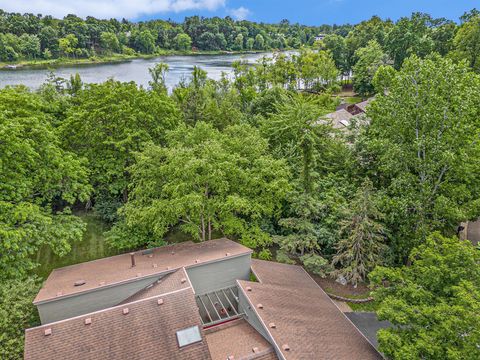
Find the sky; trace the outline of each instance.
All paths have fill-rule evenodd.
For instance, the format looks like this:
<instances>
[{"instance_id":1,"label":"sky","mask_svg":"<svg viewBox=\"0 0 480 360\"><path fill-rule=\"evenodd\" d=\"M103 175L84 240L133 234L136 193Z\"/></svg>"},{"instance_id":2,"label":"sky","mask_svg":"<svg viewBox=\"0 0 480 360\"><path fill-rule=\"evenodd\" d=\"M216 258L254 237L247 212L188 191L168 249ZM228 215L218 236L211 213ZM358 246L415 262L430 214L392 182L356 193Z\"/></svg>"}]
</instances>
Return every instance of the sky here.
<instances>
[{"instance_id":1,"label":"sky","mask_svg":"<svg viewBox=\"0 0 480 360\"><path fill-rule=\"evenodd\" d=\"M283 19L308 25L357 23L374 15L395 20L403 16L408 16L413 12L419 11L428 13L434 17L444 17L456 21L466 11L475 7L480 8L480 0L324 0L0 0L0 9L10 12L49 14L59 18L71 13L84 17L89 15L101 18L126 18L132 20L144 20L156 18L182 21L186 16L199 15L208 17L215 16L223 17L227 15L239 20L245 19L258 22L277 23Z\"/></svg>"}]
</instances>

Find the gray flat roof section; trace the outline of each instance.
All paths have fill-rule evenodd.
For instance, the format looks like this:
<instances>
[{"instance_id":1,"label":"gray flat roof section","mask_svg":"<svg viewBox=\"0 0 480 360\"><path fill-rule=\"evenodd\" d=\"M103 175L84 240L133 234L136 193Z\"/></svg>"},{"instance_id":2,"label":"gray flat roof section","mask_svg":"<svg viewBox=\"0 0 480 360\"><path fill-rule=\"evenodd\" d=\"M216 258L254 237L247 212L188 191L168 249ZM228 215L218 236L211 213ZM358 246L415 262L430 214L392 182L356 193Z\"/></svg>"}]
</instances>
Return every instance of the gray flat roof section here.
<instances>
[{"instance_id":1,"label":"gray flat roof section","mask_svg":"<svg viewBox=\"0 0 480 360\"><path fill-rule=\"evenodd\" d=\"M375 312L349 312L345 314L355 325L369 340L377 349L378 347L377 332L378 330L390 327L392 325L387 321L379 321Z\"/></svg>"},{"instance_id":2,"label":"gray flat roof section","mask_svg":"<svg viewBox=\"0 0 480 360\"><path fill-rule=\"evenodd\" d=\"M69 266L53 270L34 300L35 304L98 289L104 287L173 271L183 267L187 268L221 260L226 258L249 254L253 251L242 245L223 237L222 239L212 240L200 243L186 242L153 249L146 251L135 251L135 258L136 266L132 267L129 253ZM75 286L75 282L81 281L86 283L80 286Z\"/></svg>"}]
</instances>

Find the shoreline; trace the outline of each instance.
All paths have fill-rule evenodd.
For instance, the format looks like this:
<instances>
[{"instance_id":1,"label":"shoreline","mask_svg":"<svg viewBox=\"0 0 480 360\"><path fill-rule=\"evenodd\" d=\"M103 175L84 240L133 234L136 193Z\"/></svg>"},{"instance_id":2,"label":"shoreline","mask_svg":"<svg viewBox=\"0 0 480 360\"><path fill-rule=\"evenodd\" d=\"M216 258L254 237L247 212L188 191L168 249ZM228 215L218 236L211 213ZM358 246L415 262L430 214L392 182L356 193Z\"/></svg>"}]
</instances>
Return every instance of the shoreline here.
<instances>
[{"instance_id":1,"label":"shoreline","mask_svg":"<svg viewBox=\"0 0 480 360\"><path fill-rule=\"evenodd\" d=\"M0 71L17 71L27 69L43 69L73 66L83 66L94 65L111 64L129 62L136 59L150 59L165 56L187 56L218 55L231 55L254 54L269 53L276 50L267 51L267 50L258 51L254 50L242 51L186 51L166 50L166 51L154 54L146 54L128 55L118 54L110 56L85 58L61 58L46 60L24 60L13 62L0 62ZM285 49L284 51L293 50L291 49Z\"/></svg>"}]
</instances>

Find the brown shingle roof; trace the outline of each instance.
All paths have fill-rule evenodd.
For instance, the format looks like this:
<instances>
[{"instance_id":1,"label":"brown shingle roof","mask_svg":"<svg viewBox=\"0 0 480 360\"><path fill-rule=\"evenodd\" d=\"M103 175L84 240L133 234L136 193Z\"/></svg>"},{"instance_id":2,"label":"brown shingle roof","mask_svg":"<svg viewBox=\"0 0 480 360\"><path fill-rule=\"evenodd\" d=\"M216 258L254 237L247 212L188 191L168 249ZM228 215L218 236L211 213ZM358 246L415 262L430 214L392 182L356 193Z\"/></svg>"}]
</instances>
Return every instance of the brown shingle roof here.
<instances>
[{"instance_id":1,"label":"brown shingle roof","mask_svg":"<svg viewBox=\"0 0 480 360\"><path fill-rule=\"evenodd\" d=\"M329 114L325 115L325 118L331 120L332 123L332 127L338 129L343 129L349 126L350 124L350 119L354 116L347 111L348 110L342 109Z\"/></svg>"},{"instance_id":2,"label":"brown shingle roof","mask_svg":"<svg viewBox=\"0 0 480 360\"><path fill-rule=\"evenodd\" d=\"M270 334L285 358L289 360L310 359L366 360L371 359L382 359L382 357L368 341L334 304L326 294L301 267L257 260L252 260L252 269L260 282L237 281L263 324ZM275 328L267 327L271 322L275 322ZM251 291L246 291L247 286L251 287ZM262 308L258 308L258 304L262 304ZM290 350L285 350L286 344Z\"/></svg>"},{"instance_id":3,"label":"brown shingle roof","mask_svg":"<svg viewBox=\"0 0 480 360\"><path fill-rule=\"evenodd\" d=\"M367 107L370 102L373 98L369 98L371 99L368 99L362 102L355 104L355 106L359 108L362 112L366 112Z\"/></svg>"},{"instance_id":4,"label":"brown shingle roof","mask_svg":"<svg viewBox=\"0 0 480 360\"><path fill-rule=\"evenodd\" d=\"M53 270L34 300L35 304L41 302L83 292L118 283L126 282L140 278L168 272L183 267L189 267L222 259L228 256L236 256L251 253L250 249L228 239L224 238L200 243L187 242L154 249L152 254L142 255L142 250L135 253L136 266L132 268L130 254L125 254L73 265ZM74 283L79 280L85 281L84 285L75 287Z\"/></svg>"},{"instance_id":5,"label":"brown shingle roof","mask_svg":"<svg viewBox=\"0 0 480 360\"><path fill-rule=\"evenodd\" d=\"M201 328L201 322L194 298L194 293L190 287L176 292L115 307L93 313L26 330L25 343L25 360L62 360L66 359L87 360L121 359L136 360L147 360L151 359L170 360L178 359L187 360L207 360L211 359L203 330L201 330L202 337L202 341L180 349L177 342L176 331L197 325ZM160 297L165 301L160 306L157 301ZM45 329L51 329L51 334L46 336ZM87 326L86 319L92 322ZM128 308L128 312L123 310Z\"/></svg>"},{"instance_id":6,"label":"brown shingle roof","mask_svg":"<svg viewBox=\"0 0 480 360\"><path fill-rule=\"evenodd\" d=\"M277 359L276 355L272 346L253 328L243 319L239 319L206 330L206 337L212 360L226 360L229 356L233 356L235 360L246 359L252 360L269 359Z\"/></svg>"}]
</instances>

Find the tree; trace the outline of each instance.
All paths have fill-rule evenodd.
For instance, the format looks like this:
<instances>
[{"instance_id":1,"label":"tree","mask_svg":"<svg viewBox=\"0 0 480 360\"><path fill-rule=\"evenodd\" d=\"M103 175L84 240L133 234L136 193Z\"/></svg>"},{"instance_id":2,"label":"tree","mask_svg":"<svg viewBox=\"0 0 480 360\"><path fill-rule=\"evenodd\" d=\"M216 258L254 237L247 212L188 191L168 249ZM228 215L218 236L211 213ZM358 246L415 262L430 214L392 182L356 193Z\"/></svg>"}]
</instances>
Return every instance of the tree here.
<instances>
[{"instance_id":1,"label":"tree","mask_svg":"<svg viewBox=\"0 0 480 360\"><path fill-rule=\"evenodd\" d=\"M336 34L328 34L323 40L322 48L330 51L333 59L337 68L341 70L342 74L348 74L349 70L347 55L346 43L344 38Z\"/></svg>"},{"instance_id":2,"label":"tree","mask_svg":"<svg viewBox=\"0 0 480 360\"><path fill-rule=\"evenodd\" d=\"M398 69L406 58L414 54L420 57L424 57L432 52L435 44L432 38L432 30L429 25L433 20L429 15L421 13L413 13L411 18L401 17L386 36L385 47L388 54L393 61L394 67Z\"/></svg>"},{"instance_id":3,"label":"tree","mask_svg":"<svg viewBox=\"0 0 480 360\"><path fill-rule=\"evenodd\" d=\"M28 278L26 279L16 279L0 282L0 297L2 300L0 303L0 357L3 359L22 359L24 354L24 337L25 329L39 324L38 314L36 309L32 302L40 287L36 278Z\"/></svg>"},{"instance_id":4,"label":"tree","mask_svg":"<svg viewBox=\"0 0 480 360\"><path fill-rule=\"evenodd\" d=\"M222 133L204 122L199 122L193 127L182 126L168 134L166 147L151 145L138 155L136 164L132 168L132 193L129 201L124 207L125 223L129 228L138 229L150 245L161 242L166 232L173 226L179 224L181 230L202 241L212 238L212 234L216 231L229 235L241 236L244 242L253 247L258 246L257 239L265 239L265 234L259 229L259 222L263 216L272 216L276 214L288 188L288 173L283 160L275 160L268 154L266 142L255 129L245 125L237 125L229 127ZM113 244L118 247L140 246L144 244L132 242L130 237L124 241Z\"/></svg>"},{"instance_id":5,"label":"tree","mask_svg":"<svg viewBox=\"0 0 480 360\"><path fill-rule=\"evenodd\" d=\"M141 151L148 142L160 144L165 140L165 131L175 128L178 122L178 114L174 104L165 93L151 92L137 87L135 83L123 83L111 80L101 84L89 84L75 95L75 104L69 112L67 117L60 126L59 131L65 147L83 157L89 160L90 180L95 190L95 194L105 193L104 199L109 198L115 202L119 200L125 202L128 197L127 187L130 180L129 167L134 163L134 152Z\"/></svg>"},{"instance_id":6,"label":"tree","mask_svg":"<svg viewBox=\"0 0 480 360\"><path fill-rule=\"evenodd\" d=\"M59 42L58 44L59 37L57 29L54 28L50 26L44 26L38 35L39 39L40 39L41 49L43 51L48 48L51 51L56 55L59 49L58 48Z\"/></svg>"},{"instance_id":7,"label":"tree","mask_svg":"<svg viewBox=\"0 0 480 360\"><path fill-rule=\"evenodd\" d=\"M462 24L458 30L454 40L455 51L454 55L460 59L466 59L470 67L480 74L480 15L471 17L470 20Z\"/></svg>"},{"instance_id":8,"label":"tree","mask_svg":"<svg viewBox=\"0 0 480 360\"><path fill-rule=\"evenodd\" d=\"M28 58L34 59L38 57L41 53L40 46L40 42L39 38L35 35L22 34L19 38L20 47L22 54Z\"/></svg>"},{"instance_id":9,"label":"tree","mask_svg":"<svg viewBox=\"0 0 480 360\"><path fill-rule=\"evenodd\" d=\"M412 250L410 257L410 265L397 268L378 267L370 275L371 282L377 287L373 294L379 305L377 312L379 319L389 321L395 326L378 331L379 349L390 359L472 359L477 357L480 340L480 268L480 253L467 241L459 241L457 237L447 238L435 233L427 238L426 243Z\"/></svg>"},{"instance_id":10,"label":"tree","mask_svg":"<svg viewBox=\"0 0 480 360\"><path fill-rule=\"evenodd\" d=\"M265 42L264 38L261 34L257 34L255 38L254 47L255 49L259 50L263 50L265 47Z\"/></svg>"},{"instance_id":11,"label":"tree","mask_svg":"<svg viewBox=\"0 0 480 360\"><path fill-rule=\"evenodd\" d=\"M370 41L366 47L358 49L354 55L359 59L353 68L353 86L355 91L364 98L374 95L374 87L372 82L376 72L381 66L387 64L387 56L383 51L379 44L375 41Z\"/></svg>"},{"instance_id":12,"label":"tree","mask_svg":"<svg viewBox=\"0 0 480 360\"><path fill-rule=\"evenodd\" d=\"M155 48L155 39L151 32L148 30L144 30L138 33L137 33L135 37L134 38L135 49L140 52L146 54L151 54L154 52Z\"/></svg>"},{"instance_id":13,"label":"tree","mask_svg":"<svg viewBox=\"0 0 480 360\"><path fill-rule=\"evenodd\" d=\"M406 60L400 71L395 73L388 72L389 84L384 93L378 93L376 99L369 105L368 112L371 122L366 134L366 147L361 160L375 180L377 188L382 189L387 197L385 203L386 223L389 230L392 249L398 260L404 260L412 248L422 243L433 230L441 230L449 234L455 231L460 222L480 216L478 196L480 190L479 171L480 149L477 139L479 128L480 79L463 64L456 65L450 60L435 55L422 60L414 56Z\"/></svg>"},{"instance_id":14,"label":"tree","mask_svg":"<svg viewBox=\"0 0 480 360\"><path fill-rule=\"evenodd\" d=\"M168 72L169 68L168 64L160 62L156 64L153 68L149 68L149 72L153 80L149 82L149 83L153 90L167 93L166 80L166 76Z\"/></svg>"},{"instance_id":15,"label":"tree","mask_svg":"<svg viewBox=\"0 0 480 360\"><path fill-rule=\"evenodd\" d=\"M386 235L384 227L381 222L384 217L378 207L378 200L374 191L373 186L370 180L366 180L358 190L352 201L345 210L344 218L340 225L340 240L336 246L337 252L332 261L333 266L339 265L340 269L336 271L336 274L343 276L347 281L352 283L356 288L358 282L364 282L367 274L377 265L382 264L383 257L386 247L384 243Z\"/></svg>"},{"instance_id":16,"label":"tree","mask_svg":"<svg viewBox=\"0 0 480 360\"><path fill-rule=\"evenodd\" d=\"M12 88L0 91L0 134L2 134L0 144L0 227L0 281L6 278L22 276L36 265L33 256L41 246L50 246L57 255L66 254L70 249L71 242L81 239L84 228L83 222L78 218L71 215L68 206L79 200L86 201L91 190L87 180L88 172L84 164L73 154L62 149L48 113L48 106L38 95L30 93L24 88Z\"/></svg>"},{"instance_id":17,"label":"tree","mask_svg":"<svg viewBox=\"0 0 480 360\"><path fill-rule=\"evenodd\" d=\"M328 157L325 150L332 141L330 135L332 130L329 124L321 124L318 119L324 110L314 102L299 95L289 99L284 99L278 103L274 115L262 122L261 127L262 131L269 140L272 151L277 157L287 159L294 176L292 191L288 195L288 209L284 217L278 222L282 229L282 233L273 239L279 244L281 249L291 254L301 256L318 253L320 249L320 240L322 236L322 204L317 195L321 165Z\"/></svg>"},{"instance_id":18,"label":"tree","mask_svg":"<svg viewBox=\"0 0 480 360\"><path fill-rule=\"evenodd\" d=\"M244 42L244 38L242 34L240 32L235 38L234 42L233 49L238 51L243 50Z\"/></svg>"},{"instance_id":19,"label":"tree","mask_svg":"<svg viewBox=\"0 0 480 360\"><path fill-rule=\"evenodd\" d=\"M186 51L190 50L192 45L192 41L189 35L184 33L181 33L176 36L174 40L175 44L175 46L177 50Z\"/></svg>"},{"instance_id":20,"label":"tree","mask_svg":"<svg viewBox=\"0 0 480 360\"><path fill-rule=\"evenodd\" d=\"M78 40L75 35L71 34L70 34L65 37L58 40L58 45L60 49L61 52L68 57L72 54L75 54L75 51L78 44Z\"/></svg>"},{"instance_id":21,"label":"tree","mask_svg":"<svg viewBox=\"0 0 480 360\"><path fill-rule=\"evenodd\" d=\"M255 40L252 38L248 38L246 42L246 48L247 50L251 50L253 49Z\"/></svg>"},{"instance_id":22,"label":"tree","mask_svg":"<svg viewBox=\"0 0 480 360\"><path fill-rule=\"evenodd\" d=\"M112 53L110 52L116 53L120 52L120 44L118 39L115 33L109 32L102 32L100 36L100 45L106 53Z\"/></svg>"}]
</instances>

